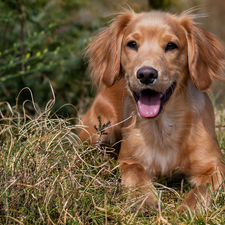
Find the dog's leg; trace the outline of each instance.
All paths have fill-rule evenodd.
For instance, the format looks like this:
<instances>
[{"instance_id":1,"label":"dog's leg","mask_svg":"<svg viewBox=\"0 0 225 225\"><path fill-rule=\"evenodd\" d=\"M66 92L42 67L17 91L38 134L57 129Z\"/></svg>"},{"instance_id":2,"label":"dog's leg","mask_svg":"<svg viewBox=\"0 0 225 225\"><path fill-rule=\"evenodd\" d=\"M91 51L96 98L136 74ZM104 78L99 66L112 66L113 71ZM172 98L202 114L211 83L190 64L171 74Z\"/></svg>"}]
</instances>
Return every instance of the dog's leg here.
<instances>
[{"instance_id":1,"label":"dog's leg","mask_svg":"<svg viewBox=\"0 0 225 225\"><path fill-rule=\"evenodd\" d=\"M212 174L213 175L202 175L196 178L195 177L195 182L199 184L196 187L190 191L185 199L178 208L178 212L188 211L188 208L193 212L199 213L202 210L206 210L209 206L213 196L216 192L216 190L219 190L224 189L224 173L219 170L215 170Z\"/></svg>"},{"instance_id":2,"label":"dog's leg","mask_svg":"<svg viewBox=\"0 0 225 225\"><path fill-rule=\"evenodd\" d=\"M129 193L129 197L134 200L135 200L135 202L145 206L145 207L150 208L154 210L158 210L158 203L157 194L155 189L148 175L143 166L137 163L133 162L122 162L120 166L122 183L123 186L128 188Z\"/></svg>"}]
</instances>

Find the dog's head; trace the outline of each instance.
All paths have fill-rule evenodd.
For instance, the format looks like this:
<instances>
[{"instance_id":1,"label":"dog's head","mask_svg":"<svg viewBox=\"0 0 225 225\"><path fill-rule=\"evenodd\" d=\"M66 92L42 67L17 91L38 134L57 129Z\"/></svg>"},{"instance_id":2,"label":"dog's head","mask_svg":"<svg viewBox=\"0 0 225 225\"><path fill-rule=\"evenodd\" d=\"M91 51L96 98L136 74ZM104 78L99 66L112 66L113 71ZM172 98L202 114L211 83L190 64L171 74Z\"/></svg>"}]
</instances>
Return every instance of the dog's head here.
<instances>
[{"instance_id":1,"label":"dog's head","mask_svg":"<svg viewBox=\"0 0 225 225\"><path fill-rule=\"evenodd\" d=\"M219 40L212 34L203 29L202 27L193 21L194 16L186 13L177 16L173 14L154 11L149 13L143 13L137 14L131 11L120 14L114 19L110 26L100 33L88 47L87 52L90 56L90 66L92 77L97 85L102 83L107 86L112 86L119 78L125 77L131 93L137 103L139 112L144 117L154 117L160 114L164 105L173 95L180 86L187 87L191 79L198 90L203 91L208 90L214 79L219 79L218 72L224 64L224 51L223 46Z\"/></svg>"}]
</instances>

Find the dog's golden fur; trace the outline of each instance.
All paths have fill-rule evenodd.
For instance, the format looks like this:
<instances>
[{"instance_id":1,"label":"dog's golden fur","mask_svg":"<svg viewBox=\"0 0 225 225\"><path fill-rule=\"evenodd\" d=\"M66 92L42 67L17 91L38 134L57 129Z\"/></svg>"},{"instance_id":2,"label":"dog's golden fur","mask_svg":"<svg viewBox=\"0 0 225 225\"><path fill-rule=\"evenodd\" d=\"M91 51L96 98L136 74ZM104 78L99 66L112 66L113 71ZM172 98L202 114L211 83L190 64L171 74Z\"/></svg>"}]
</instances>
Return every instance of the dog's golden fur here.
<instances>
[{"instance_id":1,"label":"dog's golden fur","mask_svg":"<svg viewBox=\"0 0 225 225\"><path fill-rule=\"evenodd\" d=\"M215 79L220 79L219 73L224 65L224 50L223 46L218 38L205 30L194 21L194 16L185 12L179 16L157 11L137 14L131 11L119 14L112 22L110 26L97 35L92 43L88 46L87 53L90 57L90 69L93 80L100 88L92 106L83 118L82 123L88 126L87 131L81 130L79 134L83 141L89 138L90 143L96 142L98 138L94 126L99 123L97 118L100 114L103 123L111 121L111 127L106 130L107 134L102 142L113 144L121 140L121 146L118 159L120 165L122 184L128 188L142 187L142 191L135 191L139 195L145 194L148 198L144 198L147 205L157 208L157 195L151 182L158 177L165 176L171 176L175 171L184 174L193 186L191 190L179 208L180 212L188 206L191 210L195 210L197 201L208 206L210 199L210 193L207 186L211 186L213 191L220 187L225 173L224 159L216 139L213 107L207 92ZM173 88L173 93L155 116L142 116L134 93L141 93L145 88L163 95ZM156 77L149 82L143 81L137 76L139 68L146 68L157 72Z\"/></svg>"}]
</instances>

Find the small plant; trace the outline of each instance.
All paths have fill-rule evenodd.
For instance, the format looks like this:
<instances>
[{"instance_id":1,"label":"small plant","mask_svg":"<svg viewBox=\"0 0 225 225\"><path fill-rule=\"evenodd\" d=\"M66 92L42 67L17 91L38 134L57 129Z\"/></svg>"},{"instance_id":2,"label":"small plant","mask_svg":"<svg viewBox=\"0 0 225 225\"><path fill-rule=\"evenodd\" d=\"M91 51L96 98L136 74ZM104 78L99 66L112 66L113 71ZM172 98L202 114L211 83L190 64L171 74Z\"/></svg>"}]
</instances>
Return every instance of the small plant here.
<instances>
[{"instance_id":1,"label":"small plant","mask_svg":"<svg viewBox=\"0 0 225 225\"><path fill-rule=\"evenodd\" d=\"M109 134L106 132L105 131L106 127L107 129L111 123L109 120L106 124L102 124L102 121L101 116L98 116L98 119L99 123L97 128L96 124L94 127L97 132L99 135L99 142L100 144L102 140L102 136L105 135Z\"/></svg>"}]
</instances>

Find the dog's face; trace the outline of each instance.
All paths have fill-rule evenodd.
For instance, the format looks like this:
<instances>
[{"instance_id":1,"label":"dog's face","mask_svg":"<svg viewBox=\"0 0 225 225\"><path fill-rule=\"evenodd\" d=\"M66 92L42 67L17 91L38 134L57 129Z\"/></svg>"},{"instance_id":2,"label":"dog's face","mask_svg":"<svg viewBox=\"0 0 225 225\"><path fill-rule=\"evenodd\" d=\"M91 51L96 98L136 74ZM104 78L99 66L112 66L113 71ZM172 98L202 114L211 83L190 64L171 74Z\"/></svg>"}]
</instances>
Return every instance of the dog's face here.
<instances>
[{"instance_id":1,"label":"dog's face","mask_svg":"<svg viewBox=\"0 0 225 225\"><path fill-rule=\"evenodd\" d=\"M184 76L187 75L188 65L187 42L183 27L169 14L164 14L157 12L152 13L141 14L127 26L123 38L121 52L121 63L122 67L125 72L125 76L131 91L138 105L139 114L144 117L156 117L162 110L163 105L167 102L173 93L175 88L184 80Z\"/></svg>"},{"instance_id":2,"label":"dog's face","mask_svg":"<svg viewBox=\"0 0 225 225\"><path fill-rule=\"evenodd\" d=\"M169 13L157 12L143 13L137 14L132 11L128 11L117 16L113 21L110 26L97 35L94 40L88 47L87 52L90 56L90 61L89 65L92 77L97 85L102 84L108 87L112 86L117 80L125 78L127 82L127 87L130 91L133 101L137 103L139 113L143 117L148 117L152 118L158 116L174 96L178 95L180 89L187 91L189 83L192 81L196 88L201 91L205 91L209 89L214 79L219 79L218 71L224 64L224 53L222 43L212 34L208 32L194 21L194 16L187 13L182 14L178 16Z\"/></svg>"}]
</instances>

